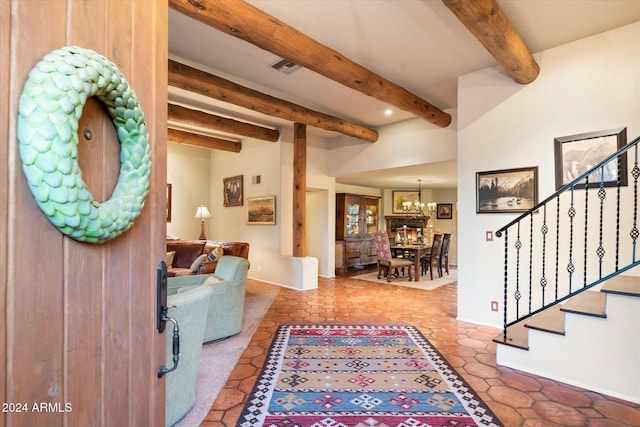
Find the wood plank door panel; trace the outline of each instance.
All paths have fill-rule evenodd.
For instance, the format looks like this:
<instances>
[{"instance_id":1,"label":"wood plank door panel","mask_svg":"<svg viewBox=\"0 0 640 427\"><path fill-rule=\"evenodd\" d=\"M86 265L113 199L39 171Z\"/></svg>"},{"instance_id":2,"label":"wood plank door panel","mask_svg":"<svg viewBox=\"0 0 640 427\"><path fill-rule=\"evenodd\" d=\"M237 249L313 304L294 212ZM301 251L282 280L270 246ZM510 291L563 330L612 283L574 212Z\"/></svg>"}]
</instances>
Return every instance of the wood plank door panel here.
<instances>
[{"instance_id":1,"label":"wood plank door panel","mask_svg":"<svg viewBox=\"0 0 640 427\"><path fill-rule=\"evenodd\" d=\"M168 9L166 2L50 0L46 2L0 2L0 139L0 258L6 261L0 275L0 320L7 326L0 329L0 401L28 403L30 411L26 413L0 413L0 426L125 425L164 425L164 379L157 379L156 370L164 361L165 336L155 331L155 288L156 266L164 258L166 250L165 186L166 180L167 33ZM141 214L131 229L115 239L100 245L79 242L64 236L52 226L36 205L24 179L17 147L16 125L18 100L28 73L44 55L66 45L75 45L95 50L116 64L138 96L149 129L152 160L150 191ZM79 161L85 183L97 201L109 199L118 175L120 149L114 128L101 103L89 99L80 122ZM46 404L44 412L32 411L34 405ZM91 139L84 138L84 129L91 130Z\"/></svg>"}]
</instances>

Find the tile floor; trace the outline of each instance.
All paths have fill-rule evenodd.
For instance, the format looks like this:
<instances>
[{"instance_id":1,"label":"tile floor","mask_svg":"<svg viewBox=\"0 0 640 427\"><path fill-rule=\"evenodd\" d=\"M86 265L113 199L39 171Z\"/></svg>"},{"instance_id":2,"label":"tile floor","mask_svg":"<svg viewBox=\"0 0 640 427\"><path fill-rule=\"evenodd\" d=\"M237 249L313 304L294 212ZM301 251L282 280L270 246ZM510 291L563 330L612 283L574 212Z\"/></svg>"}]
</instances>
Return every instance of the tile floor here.
<instances>
[{"instance_id":1,"label":"tile floor","mask_svg":"<svg viewBox=\"0 0 640 427\"><path fill-rule=\"evenodd\" d=\"M417 327L476 391L507 427L538 427L573 426L608 427L640 426L640 404L635 404L508 368L496 366L496 344L491 341L500 330L456 321L456 284L446 285L432 291L427 291L362 281L343 276L333 279L319 279L318 290L304 292L282 288L231 375L223 391L219 394L201 427L235 426L247 396L250 392L259 373L276 328L280 323L291 322L405 322Z\"/></svg>"}]
</instances>

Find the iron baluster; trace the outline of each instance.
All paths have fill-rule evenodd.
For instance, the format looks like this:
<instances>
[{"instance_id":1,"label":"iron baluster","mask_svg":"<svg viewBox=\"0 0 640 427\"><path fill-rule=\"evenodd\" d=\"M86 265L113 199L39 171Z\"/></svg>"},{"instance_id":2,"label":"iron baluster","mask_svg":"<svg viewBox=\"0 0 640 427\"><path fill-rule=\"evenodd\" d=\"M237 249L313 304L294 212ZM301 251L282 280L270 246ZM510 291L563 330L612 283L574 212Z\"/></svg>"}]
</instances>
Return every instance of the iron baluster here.
<instances>
[{"instance_id":1,"label":"iron baluster","mask_svg":"<svg viewBox=\"0 0 640 427\"><path fill-rule=\"evenodd\" d=\"M532 271L533 263L533 212L531 212L530 217L530 222L529 245L529 295L528 312L531 313L532 297L532 291L533 269Z\"/></svg>"},{"instance_id":2,"label":"iron baluster","mask_svg":"<svg viewBox=\"0 0 640 427\"><path fill-rule=\"evenodd\" d=\"M571 191L570 207L568 213L570 220L569 243L569 262L567 266L567 270L569 274L569 293L572 289L572 284L573 274L575 270L575 267L573 263L573 220L576 214L576 211L574 205L574 186L572 186L570 191Z\"/></svg>"},{"instance_id":3,"label":"iron baluster","mask_svg":"<svg viewBox=\"0 0 640 427\"><path fill-rule=\"evenodd\" d=\"M503 311L504 309L503 318L503 328L504 340L506 343L507 335L506 333L507 329L507 322L508 300L508 230L505 230L504 233L505 244L504 249L505 255L504 278L504 296Z\"/></svg>"},{"instance_id":4,"label":"iron baluster","mask_svg":"<svg viewBox=\"0 0 640 427\"><path fill-rule=\"evenodd\" d=\"M587 286L587 265L588 243L588 200L589 190L588 192L589 186L589 174L585 179L585 201L584 222L584 251L583 249L584 255L584 280L583 287Z\"/></svg>"},{"instance_id":5,"label":"iron baluster","mask_svg":"<svg viewBox=\"0 0 640 427\"><path fill-rule=\"evenodd\" d=\"M638 179L640 176L640 168L638 165L638 148L636 144L635 148L635 152L634 167L632 171L632 175L634 178L634 192L633 215L633 226L630 235L632 239L632 259L634 263L636 260L636 256L637 240L640 233L637 227L637 212L638 190Z\"/></svg>"},{"instance_id":6,"label":"iron baluster","mask_svg":"<svg viewBox=\"0 0 640 427\"><path fill-rule=\"evenodd\" d=\"M554 299L558 299L559 274L559 252L560 230L560 196L559 193L556 197L557 202L556 215L556 246L555 269L555 294Z\"/></svg>"},{"instance_id":7,"label":"iron baluster","mask_svg":"<svg viewBox=\"0 0 640 427\"><path fill-rule=\"evenodd\" d=\"M541 278L540 283L542 290L542 306L546 305L545 304L545 289L547 284L547 280L545 276L546 256L546 238L548 230L547 221L547 208L546 203L543 207L543 224L541 228L542 236L542 274Z\"/></svg>"},{"instance_id":8,"label":"iron baluster","mask_svg":"<svg viewBox=\"0 0 640 427\"><path fill-rule=\"evenodd\" d=\"M596 253L599 258L599 274L598 278L601 279L602 277L602 268L603 258L605 254L605 251L603 247L603 232L604 210L604 201L606 197L606 191L604 188L604 166L601 170L600 188L598 190L598 197L600 200L600 207L599 230L599 245ZM585 280L586 283L586 277Z\"/></svg>"},{"instance_id":9,"label":"iron baluster","mask_svg":"<svg viewBox=\"0 0 640 427\"><path fill-rule=\"evenodd\" d=\"M516 318L519 318L519 303L521 296L520 289L520 278L519 274L520 266L520 250L522 246L520 238L520 221L517 224L517 239L515 244L516 252L516 290L514 295L516 302Z\"/></svg>"},{"instance_id":10,"label":"iron baluster","mask_svg":"<svg viewBox=\"0 0 640 427\"><path fill-rule=\"evenodd\" d=\"M617 169L618 174L617 177L617 184L616 207L616 222L615 241L616 239L615 248L615 271L618 271L619 267L619 263L620 237L620 214L621 192L621 171L619 166ZM620 157L618 157L617 164L620 165Z\"/></svg>"}]
</instances>

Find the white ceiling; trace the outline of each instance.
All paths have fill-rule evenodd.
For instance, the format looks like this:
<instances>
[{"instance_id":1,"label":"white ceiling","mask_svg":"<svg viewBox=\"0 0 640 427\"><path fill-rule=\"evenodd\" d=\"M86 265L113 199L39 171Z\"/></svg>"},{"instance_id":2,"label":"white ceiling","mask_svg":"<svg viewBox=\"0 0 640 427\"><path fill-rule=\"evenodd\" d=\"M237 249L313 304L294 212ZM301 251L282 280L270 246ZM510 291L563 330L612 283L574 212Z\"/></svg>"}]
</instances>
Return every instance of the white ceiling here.
<instances>
[{"instance_id":1,"label":"white ceiling","mask_svg":"<svg viewBox=\"0 0 640 427\"><path fill-rule=\"evenodd\" d=\"M458 76L497 64L493 58L440 0L248 0L251 4L365 67L412 92L443 110L456 107ZM169 16L169 53L171 58L187 63L265 93L329 114L374 128L415 117L394 107L392 116L385 116L384 111L389 105L336 83L307 69L302 69L289 75L269 68L280 58L253 45L209 27L170 9ZM541 51L640 20L640 0L498 0L499 4L532 53ZM412 188L419 177L427 188L451 188L457 186L455 161L341 177L336 177L338 182L380 188ZM170 88L169 99L200 108L269 126L279 126L284 121L237 107ZM307 127L308 131L331 139L338 134Z\"/></svg>"}]
</instances>

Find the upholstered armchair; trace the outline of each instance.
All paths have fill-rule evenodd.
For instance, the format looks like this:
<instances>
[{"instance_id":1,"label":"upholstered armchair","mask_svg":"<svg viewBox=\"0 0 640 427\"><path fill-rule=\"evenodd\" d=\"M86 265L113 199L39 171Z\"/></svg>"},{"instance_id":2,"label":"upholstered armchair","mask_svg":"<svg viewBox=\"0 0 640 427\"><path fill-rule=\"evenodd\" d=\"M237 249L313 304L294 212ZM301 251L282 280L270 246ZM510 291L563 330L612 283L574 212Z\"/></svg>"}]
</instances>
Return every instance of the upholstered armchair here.
<instances>
[{"instance_id":1,"label":"upholstered armchair","mask_svg":"<svg viewBox=\"0 0 640 427\"><path fill-rule=\"evenodd\" d=\"M167 296L168 315L177 320L180 334L180 355L177 369L165 375L166 398L165 413L165 426L171 426L186 414L195 405L197 376L201 355L202 345L208 308L212 290L209 286L199 286L183 292ZM168 322L165 330L166 338L166 358L165 366L173 366L172 344L173 334L172 323Z\"/></svg>"},{"instance_id":2,"label":"upholstered armchair","mask_svg":"<svg viewBox=\"0 0 640 427\"><path fill-rule=\"evenodd\" d=\"M168 279L168 294L184 292L194 287L204 285L210 287L212 291L209 305L203 342L207 343L229 337L238 333L242 330L242 324L247 276L250 261L244 258L230 255L224 255L217 262L215 274L202 274L190 276L174 277Z\"/></svg>"},{"instance_id":3,"label":"upholstered armchair","mask_svg":"<svg viewBox=\"0 0 640 427\"><path fill-rule=\"evenodd\" d=\"M378 274L378 280L383 276L387 277L387 282L391 282L391 277L399 277L397 272L399 268L407 268L410 282L412 279L412 268L414 268L414 264L411 260L400 258L393 258L391 254L389 239L386 231L382 230L378 230L374 234L377 252Z\"/></svg>"}]
</instances>

